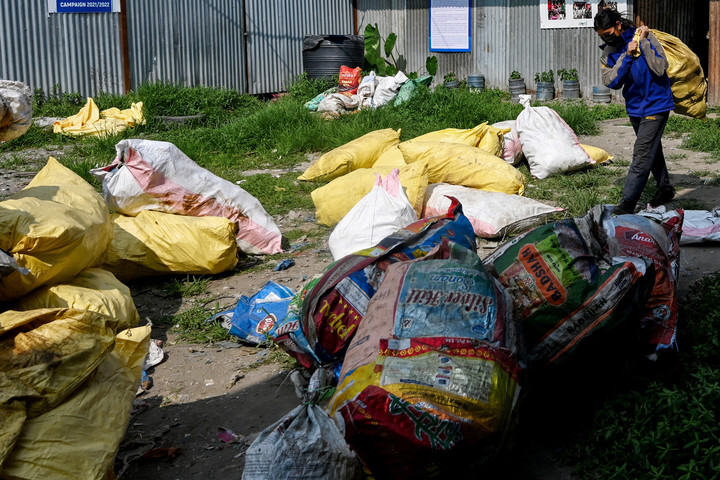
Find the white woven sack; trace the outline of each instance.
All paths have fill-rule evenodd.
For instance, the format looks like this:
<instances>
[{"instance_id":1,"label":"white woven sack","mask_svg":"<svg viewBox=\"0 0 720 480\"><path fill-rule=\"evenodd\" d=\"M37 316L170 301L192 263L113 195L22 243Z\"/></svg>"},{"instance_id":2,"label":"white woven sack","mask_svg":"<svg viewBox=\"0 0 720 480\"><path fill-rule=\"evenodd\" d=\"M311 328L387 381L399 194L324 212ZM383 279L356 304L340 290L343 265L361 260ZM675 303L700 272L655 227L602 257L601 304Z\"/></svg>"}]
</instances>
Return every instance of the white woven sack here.
<instances>
[{"instance_id":1,"label":"white woven sack","mask_svg":"<svg viewBox=\"0 0 720 480\"><path fill-rule=\"evenodd\" d=\"M8 141L21 136L28 130L32 123L32 117L33 111L31 98L32 94L30 88L23 83L18 81L0 80L0 125L6 124L0 127L0 141Z\"/></svg>"},{"instance_id":2,"label":"white woven sack","mask_svg":"<svg viewBox=\"0 0 720 480\"><path fill-rule=\"evenodd\" d=\"M538 225L545 223L549 216L564 209L547 205L532 199L517 195L510 195L498 192L492 192L461 186L440 183L428 185L425 193L423 217L429 217L443 214L448 211L451 201L448 196L455 197L461 203L464 215L469 219L477 236L484 238L496 238L521 232Z\"/></svg>"},{"instance_id":3,"label":"white woven sack","mask_svg":"<svg viewBox=\"0 0 720 480\"><path fill-rule=\"evenodd\" d=\"M507 162L514 166L515 166L521 163L524 157L522 150L522 146L516 126L516 120L508 120L506 121L498 122L492 125L494 127L502 130L510 128L510 132L503 134L503 147L502 158Z\"/></svg>"},{"instance_id":4,"label":"white woven sack","mask_svg":"<svg viewBox=\"0 0 720 480\"><path fill-rule=\"evenodd\" d=\"M394 169L383 179L378 173L373 189L354 206L337 225L331 234L328 240L329 247L335 260L357 251L375 246L380 240L417 220L417 216L400 183L398 169Z\"/></svg>"},{"instance_id":5,"label":"white woven sack","mask_svg":"<svg viewBox=\"0 0 720 480\"><path fill-rule=\"evenodd\" d=\"M281 244L282 236L276 224L257 199L239 186L220 177L199 166L172 143L147 140L127 139L119 142L116 146L117 157L111 165L91 170L92 174L101 181L106 202L111 210L135 217L141 210L149 210L195 216L208 216L225 217L238 223L237 245L243 252L254 254L272 254L282 252Z\"/></svg>"},{"instance_id":6,"label":"white woven sack","mask_svg":"<svg viewBox=\"0 0 720 480\"><path fill-rule=\"evenodd\" d=\"M561 117L552 109L544 106L538 107L530 106L530 95L519 95L520 103L524 106L524 110L519 114L516 120L516 126L522 145L522 151L527 159L532 176L541 179L545 178L551 175L580 169L596 163L580 145L577 137L573 131Z\"/></svg>"}]
</instances>

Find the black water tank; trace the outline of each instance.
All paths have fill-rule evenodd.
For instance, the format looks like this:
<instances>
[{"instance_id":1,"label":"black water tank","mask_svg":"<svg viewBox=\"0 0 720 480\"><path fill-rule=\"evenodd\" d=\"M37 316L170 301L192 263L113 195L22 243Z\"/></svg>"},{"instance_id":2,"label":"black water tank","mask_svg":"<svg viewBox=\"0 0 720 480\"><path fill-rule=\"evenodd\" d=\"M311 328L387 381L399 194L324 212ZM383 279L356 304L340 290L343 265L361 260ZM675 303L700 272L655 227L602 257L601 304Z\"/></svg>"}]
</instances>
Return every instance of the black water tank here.
<instances>
[{"instance_id":1,"label":"black water tank","mask_svg":"<svg viewBox=\"0 0 720 480\"><path fill-rule=\"evenodd\" d=\"M339 74L340 66L345 65L352 68L362 66L364 59L364 36L360 35L307 35L304 37L302 54L303 62L303 68L309 78L330 78Z\"/></svg>"}]
</instances>

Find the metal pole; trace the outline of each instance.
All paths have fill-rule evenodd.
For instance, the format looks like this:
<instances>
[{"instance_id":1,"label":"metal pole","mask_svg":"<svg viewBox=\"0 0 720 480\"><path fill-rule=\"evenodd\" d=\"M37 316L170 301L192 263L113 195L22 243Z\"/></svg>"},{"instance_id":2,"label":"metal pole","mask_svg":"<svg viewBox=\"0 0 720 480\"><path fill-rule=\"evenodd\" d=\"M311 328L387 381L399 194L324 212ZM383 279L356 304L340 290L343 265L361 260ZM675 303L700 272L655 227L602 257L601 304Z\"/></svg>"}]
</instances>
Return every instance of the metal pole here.
<instances>
[{"instance_id":1,"label":"metal pole","mask_svg":"<svg viewBox=\"0 0 720 480\"><path fill-rule=\"evenodd\" d=\"M123 70L123 75L124 91L126 95L131 89L131 81L130 64L127 19L126 0L120 0L120 39Z\"/></svg>"},{"instance_id":2,"label":"metal pole","mask_svg":"<svg viewBox=\"0 0 720 480\"><path fill-rule=\"evenodd\" d=\"M708 103L711 105L720 105L720 0L711 0L709 6L709 40L708 63L708 70L707 74L708 82Z\"/></svg>"}]
</instances>

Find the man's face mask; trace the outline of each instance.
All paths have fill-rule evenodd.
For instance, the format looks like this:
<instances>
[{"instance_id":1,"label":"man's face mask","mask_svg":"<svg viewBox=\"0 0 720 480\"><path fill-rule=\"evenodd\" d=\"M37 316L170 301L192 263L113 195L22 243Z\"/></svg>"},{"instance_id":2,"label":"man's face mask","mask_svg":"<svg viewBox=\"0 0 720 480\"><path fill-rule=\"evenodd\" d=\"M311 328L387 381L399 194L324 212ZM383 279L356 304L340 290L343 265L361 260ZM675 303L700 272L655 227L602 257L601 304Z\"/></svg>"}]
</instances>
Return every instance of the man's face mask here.
<instances>
[{"instance_id":1,"label":"man's face mask","mask_svg":"<svg viewBox=\"0 0 720 480\"><path fill-rule=\"evenodd\" d=\"M606 34L601 36L602 40L607 44L613 47L620 47L624 46L625 42L622 36L616 35L615 33Z\"/></svg>"}]
</instances>

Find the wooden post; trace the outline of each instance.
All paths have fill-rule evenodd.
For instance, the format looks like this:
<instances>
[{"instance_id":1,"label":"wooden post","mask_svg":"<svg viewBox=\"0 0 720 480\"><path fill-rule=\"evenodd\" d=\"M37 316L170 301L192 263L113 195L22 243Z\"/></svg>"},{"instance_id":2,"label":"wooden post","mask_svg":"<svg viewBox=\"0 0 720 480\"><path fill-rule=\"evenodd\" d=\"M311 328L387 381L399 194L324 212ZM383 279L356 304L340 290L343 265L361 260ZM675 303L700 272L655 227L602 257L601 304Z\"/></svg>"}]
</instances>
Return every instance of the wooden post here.
<instances>
[{"instance_id":1,"label":"wooden post","mask_svg":"<svg viewBox=\"0 0 720 480\"><path fill-rule=\"evenodd\" d=\"M130 64L127 19L126 0L120 0L120 15L119 19L120 23L120 39L123 70L123 81L125 94L128 94L131 89L131 81Z\"/></svg>"},{"instance_id":2,"label":"wooden post","mask_svg":"<svg viewBox=\"0 0 720 480\"><path fill-rule=\"evenodd\" d=\"M717 106L720 105L720 0L710 0L709 5L709 35L708 68L707 76L708 80L708 104Z\"/></svg>"}]
</instances>

